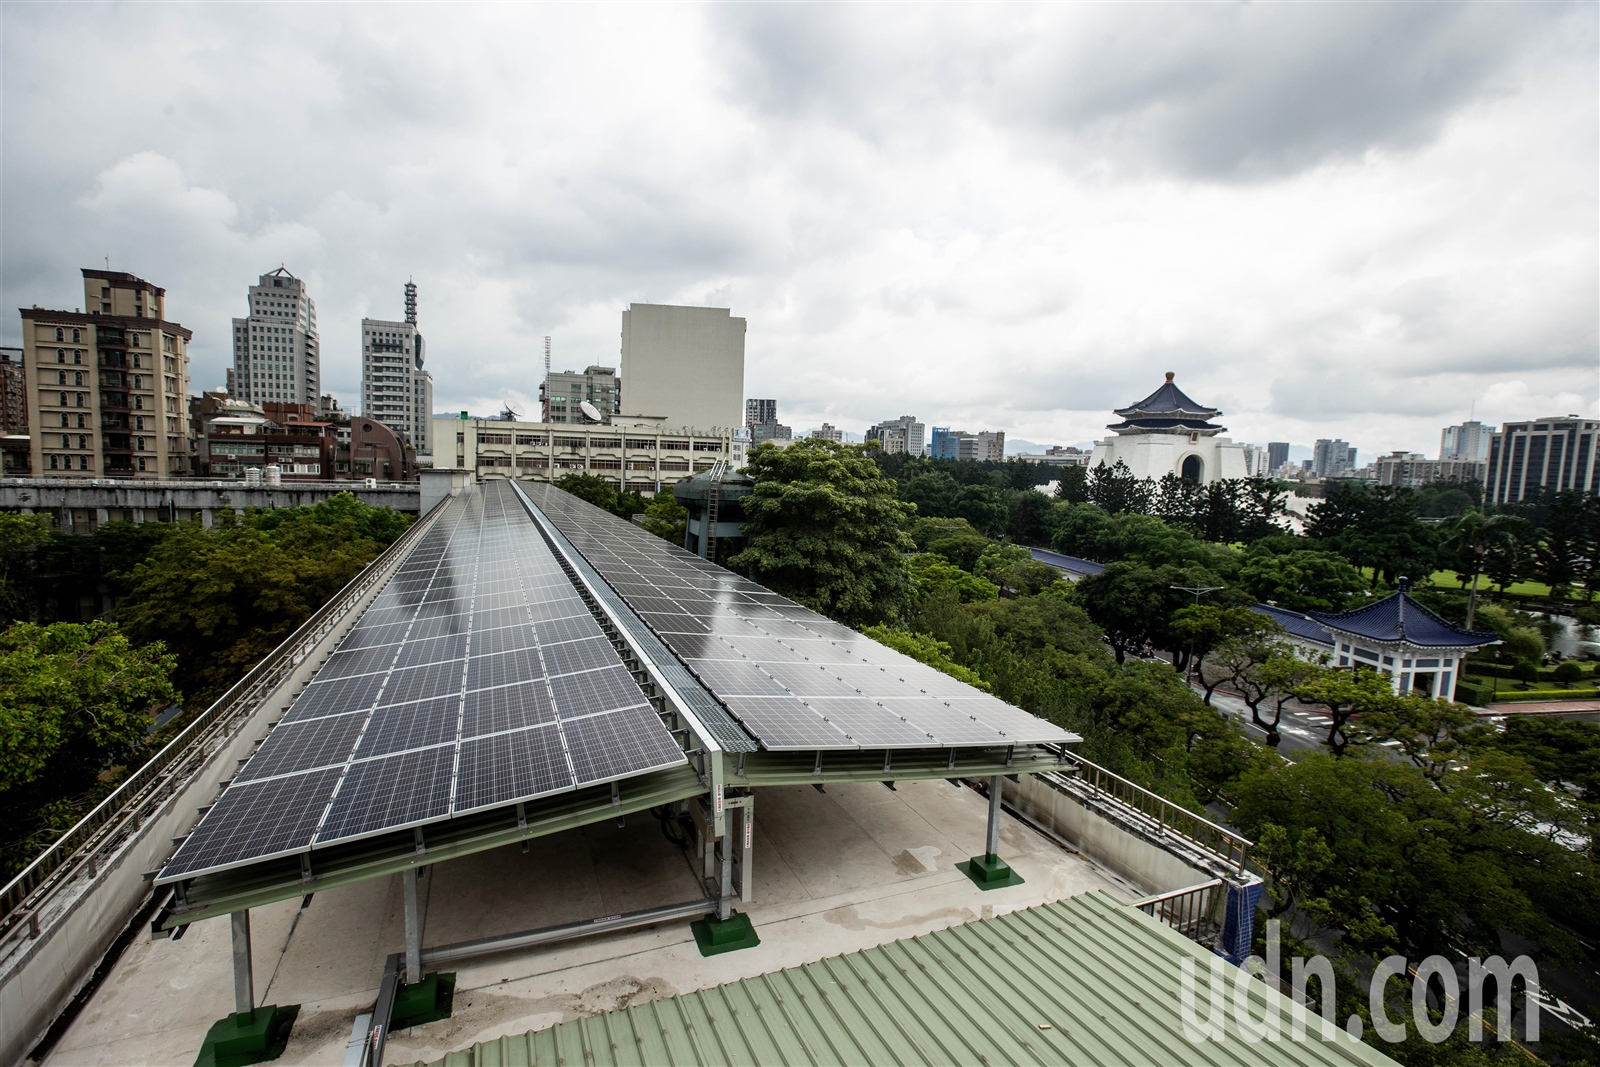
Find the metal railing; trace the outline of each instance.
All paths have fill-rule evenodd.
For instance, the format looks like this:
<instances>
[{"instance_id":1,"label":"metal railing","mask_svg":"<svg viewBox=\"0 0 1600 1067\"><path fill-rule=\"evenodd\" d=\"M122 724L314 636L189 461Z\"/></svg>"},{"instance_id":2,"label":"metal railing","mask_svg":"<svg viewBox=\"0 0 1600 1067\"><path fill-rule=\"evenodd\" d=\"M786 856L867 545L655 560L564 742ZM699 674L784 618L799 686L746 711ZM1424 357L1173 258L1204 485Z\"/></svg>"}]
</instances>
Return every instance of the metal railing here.
<instances>
[{"instance_id":1,"label":"metal railing","mask_svg":"<svg viewBox=\"0 0 1600 1067\"><path fill-rule=\"evenodd\" d=\"M138 830L144 815L154 809L202 763L211 750L208 742L229 735L305 658L375 584L386 580L390 564L409 549L433 520L425 515L215 702L191 721L168 743L0 889L0 935L28 917L31 936L38 936L37 905L86 865L90 877L96 876L99 858Z\"/></svg>"},{"instance_id":2,"label":"metal railing","mask_svg":"<svg viewBox=\"0 0 1600 1067\"><path fill-rule=\"evenodd\" d=\"M1220 878L1205 883L1153 896L1134 902L1133 906L1197 942L1205 943L1212 939L1219 930L1215 915L1218 903L1225 895L1225 882Z\"/></svg>"},{"instance_id":3,"label":"metal railing","mask_svg":"<svg viewBox=\"0 0 1600 1067\"><path fill-rule=\"evenodd\" d=\"M1156 832L1180 837L1216 856L1236 872L1243 872L1253 842L1239 834L1215 823L1068 750L1064 753L1066 761L1075 768L1076 773L1055 784L1071 790L1074 783L1100 794L1152 821ZM1057 776L1045 775L1047 779Z\"/></svg>"}]
</instances>

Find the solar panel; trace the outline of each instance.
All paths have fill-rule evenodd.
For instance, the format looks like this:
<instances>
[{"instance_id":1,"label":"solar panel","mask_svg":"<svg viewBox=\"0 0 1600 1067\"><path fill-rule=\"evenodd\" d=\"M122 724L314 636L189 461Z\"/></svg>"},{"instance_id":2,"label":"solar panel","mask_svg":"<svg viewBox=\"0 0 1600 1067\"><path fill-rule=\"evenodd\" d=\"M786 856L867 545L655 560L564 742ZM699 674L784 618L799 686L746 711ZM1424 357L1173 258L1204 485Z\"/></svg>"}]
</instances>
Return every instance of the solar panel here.
<instances>
[{"instance_id":1,"label":"solar panel","mask_svg":"<svg viewBox=\"0 0 1600 1067\"><path fill-rule=\"evenodd\" d=\"M337 793L316 837L317 844L354 839L396 827L404 827L443 817L449 813L456 748L453 744L350 764L344 774Z\"/></svg>"},{"instance_id":2,"label":"solar panel","mask_svg":"<svg viewBox=\"0 0 1600 1067\"><path fill-rule=\"evenodd\" d=\"M462 741L455 810L459 813L493 807L520 799L530 799L572 787L573 779L562 744L561 732L552 725L548 725Z\"/></svg>"},{"instance_id":3,"label":"solar panel","mask_svg":"<svg viewBox=\"0 0 1600 1067\"><path fill-rule=\"evenodd\" d=\"M200 871L227 867L303 850L313 834L343 771L339 767L251 783L230 785L162 870L162 878L185 877Z\"/></svg>"},{"instance_id":4,"label":"solar panel","mask_svg":"<svg viewBox=\"0 0 1600 1067\"><path fill-rule=\"evenodd\" d=\"M676 765L685 755L624 665L510 487L493 481L452 500L230 786L202 819L160 877L169 880L418 825L460 814Z\"/></svg>"},{"instance_id":5,"label":"solar panel","mask_svg":"<svg viewBox=\"0 0 1600 1067\"><path fill-rule=\"evenodd\" d=\"M612 589L767 748L950 747L1071 741L1074 735L890 649L761 586L692 555L607 512L547 485L524 486L524 494ZM776 694L762 682L768 676L789 695Z\"/></svg>"}]
</instances>

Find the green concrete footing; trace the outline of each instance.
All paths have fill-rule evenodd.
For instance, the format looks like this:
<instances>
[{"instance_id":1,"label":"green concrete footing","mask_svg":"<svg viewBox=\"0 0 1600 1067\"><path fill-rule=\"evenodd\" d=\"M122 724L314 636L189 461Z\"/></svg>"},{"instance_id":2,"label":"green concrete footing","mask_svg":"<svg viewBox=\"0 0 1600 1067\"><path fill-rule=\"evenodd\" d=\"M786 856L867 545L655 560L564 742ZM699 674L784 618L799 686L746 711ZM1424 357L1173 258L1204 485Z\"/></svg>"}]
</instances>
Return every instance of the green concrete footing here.
<instances>
[{"instance_id":1,"label":"green concrete footing","mask_svg":"<svg viewBox=\"0 0 1600 1067\"><path fill-rule=\"evenodd\" d=\"M393 1009L390 1016L390 1032L397 1031L451 1017L456 977L454 973L428 974L421 982L411 985L404 985L397 991Z\"/></svg>"},{"instance_id":2,"label":"green concrete footing","mask_svg":"<svg viewBox=\"0 0 1600 1067\"><path fill-rule=\"evenodd\" d=\"M1024 884L1025 880L996 855L990 855L975 857L956 866L976 885L981 889L988 890Z\"/></svg>"},{"instance_id":3,"label":"green concrete footing","mask_svg":"<svg viewBox=\"0 0 1600 1067\"><path fill-rule=\"evenodd\" d=\"M701 955L705 957L760 945L760 940L748 916L734 910L727 920L718 920L714 914L693 922L690 925Z\"/></svg>"},{"instance_id":4,"label":"green concrete footing","mask_svg":"<svg viewBox=\"0 0 1600 1067\"><path fill-rule=\"evenodd\" d=\"M233 1013L212 1025L205 1038L195 1062L195 1067L243 1067L276 1059L284 1050L300 1006L265 1005L248 1012Z\"/></svg>"}]
</instances>

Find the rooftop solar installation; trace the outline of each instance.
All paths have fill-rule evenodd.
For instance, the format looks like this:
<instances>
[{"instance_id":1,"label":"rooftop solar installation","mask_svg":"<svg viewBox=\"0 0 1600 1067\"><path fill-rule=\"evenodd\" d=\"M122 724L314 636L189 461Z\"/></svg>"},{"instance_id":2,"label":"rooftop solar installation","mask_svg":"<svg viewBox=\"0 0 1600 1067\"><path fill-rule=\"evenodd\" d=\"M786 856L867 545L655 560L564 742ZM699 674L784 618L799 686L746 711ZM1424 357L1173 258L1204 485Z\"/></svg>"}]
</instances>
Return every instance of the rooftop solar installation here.
<instances>
[{"instance_id":1,"label":"rooftop solar installation","mask_svg":"<svg viewBox=\"0 0 1600 1067\"><path fill-rule=\"evenodd\" d=\"M186 878L671 767L686 760L683 752L621 660L510 485L490 481L451 501L274 729L165 866L159 881Z\"/></svg>"},{"instance_id":2,"label":"rooftop solar installation","mask_svg":"<svg viewBox=\"0 0 1600 1067\"><path fill-rule=\"evenodd\" d=\"M529 483L517 487L599 575L767 750L947 748L1059 743L1077 740L1072 734L891 649L728 570L700 558L546 483Z\"/></svg>"}]
</instances>

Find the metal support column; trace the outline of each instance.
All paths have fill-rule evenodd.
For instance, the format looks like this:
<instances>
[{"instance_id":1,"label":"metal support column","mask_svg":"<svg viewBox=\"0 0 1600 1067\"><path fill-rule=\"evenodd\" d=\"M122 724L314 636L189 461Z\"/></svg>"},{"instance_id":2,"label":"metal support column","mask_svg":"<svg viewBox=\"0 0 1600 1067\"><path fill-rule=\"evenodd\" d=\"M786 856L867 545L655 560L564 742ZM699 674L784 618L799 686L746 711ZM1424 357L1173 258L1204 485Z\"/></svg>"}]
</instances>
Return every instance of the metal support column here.
<instances>
[{"instance_id":1,"label":"metal support column","mask_svg":"<svg viewBox=\"0 0 1600 1067\"><path fill-rule=\"evenodd\" d=\"M986 855L992 861L998 857L999 832L1002 809L1002 794L1003 776L997 775L990 778L989 789L989 807L986 846Z\"/></svg>"},{"instance_id":2,"label":"metal support column","mask_svg":"<svg viewBox=\"0 0 1600 1067\"><path fill-rule=\"evenodd\" d=\"M717 916L719 920L727 921L731 913L733 854L735 843L733 836L726 834L720 840L722 853L719 897L717 907Z\"/></svg>"},{"instance_id":3,"label":"metal support column","mask_svg":"<svg viewBox=\"0 0 1600 1067\"><path fill-rule=\"evenodd\" d=\"M740 835L742 846L740 857L740 900L748 904L753 900L753 835L754 795L743 797L740 819Z\"/></svg>"},{"instance_id":4,"label":"metal support column","mask_svg":"<svg viewBox=\"0 0 1600 1067\"><path fill-rule=\"evenodd\" d=\"M248 909L231 913L232 951L234 981L235 1013L250 1013L254 1008L252 959L249 914Z\"/></svg>"},{"instance_id":5,"label":"metal support column","mask_svg":"<svg viewBox=\"0 0 1600 1067\"><path fill-rule=\"evenodd\" d=\"M423 933L418 896L418 882L426 868L419 868L413 871L401 871L404 893L405 949L406 983L415 984L422 982L421 946Z\"/></svg>"}]
</instances>

